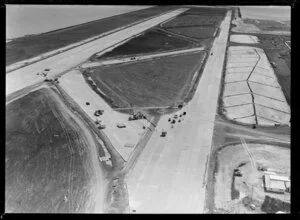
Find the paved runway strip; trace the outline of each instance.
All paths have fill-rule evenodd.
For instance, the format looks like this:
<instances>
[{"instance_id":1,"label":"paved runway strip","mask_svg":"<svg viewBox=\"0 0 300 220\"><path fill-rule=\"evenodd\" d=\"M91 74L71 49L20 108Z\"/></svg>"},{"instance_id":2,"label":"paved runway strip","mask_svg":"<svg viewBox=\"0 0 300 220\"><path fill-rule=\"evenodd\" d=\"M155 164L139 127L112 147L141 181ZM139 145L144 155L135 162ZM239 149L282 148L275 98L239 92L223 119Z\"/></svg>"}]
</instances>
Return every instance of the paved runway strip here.
<instances>
[{"instance_id":1,"label":"paved runway strip","mask_svg":"<svg viewBox=\"0 0 300 220\"><path fill-rule=\"evenodd\" d=\"M36 83L42 82L45 78L35 74L43 72L46 68L50 69L48 76L54 76L60 74L69 70L73 68L87 60L90 56L98 52L106 49L124 40L142 32L148 29L157 25L162 22L183 12L188 9L181 8L146 21L122 30L75 48L59 54L48 58L41 61L25 67L16 70L6 74L6 96L16 91L20 90Z\"/></svg>"},{"instance_id":2,"label":"paved runway strip","mask_svg":"<svg viewBox=\"0 0 300 220\"><path fill-rule=\"evenodd\" d=\"M181 110L188 113L180 124L176 123L172 129L168 120L169 116L163 116L158 124L157 128L137 162L134 168L128 175L127 187L129 191L129 202L132 210L135 209L137 213L202 213L204 208L205 200L206 174L207 164L211 149L213 131L222 72L224 61L231 17L231 10L225 18L221 26L220 36L216 38L211 51L214 55L210 56L208 59L195 94L189 104ZM168 131L167 137L160 137L162 128Z\"/></svg>"}]
</instances>

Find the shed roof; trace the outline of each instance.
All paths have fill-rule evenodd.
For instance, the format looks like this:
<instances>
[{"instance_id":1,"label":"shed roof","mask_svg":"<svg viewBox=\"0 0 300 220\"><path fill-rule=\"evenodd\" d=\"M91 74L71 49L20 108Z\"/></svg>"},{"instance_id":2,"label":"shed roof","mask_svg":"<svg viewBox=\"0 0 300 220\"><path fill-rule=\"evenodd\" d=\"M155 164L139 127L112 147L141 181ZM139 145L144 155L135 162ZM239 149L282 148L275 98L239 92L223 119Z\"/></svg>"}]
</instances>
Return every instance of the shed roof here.
<instances>
[{"instance_id":1,"label":"shed roof","mask_svg":"<svg viewBox=\"0 0 300 220\"><path fill-rule=\"evenodd\" d=\"M271 175L265 174L264 176L265 182L265 186L267 189L280 190L284 191L286 189L285 182L281 180L277 180L271 179L270 178Z\"/></svg>"},{"instance_id":2,"label":"shed roof","mask_svg":"<svg viewBox=\"0 0 300 220\"><path fill-rule=\"evenodd\" d=\"M276 175L271 174L270 177L271 180L275 180L286 181L290 181L290 178L286 176L282 176Z\"/></svg>"}]
</instances>

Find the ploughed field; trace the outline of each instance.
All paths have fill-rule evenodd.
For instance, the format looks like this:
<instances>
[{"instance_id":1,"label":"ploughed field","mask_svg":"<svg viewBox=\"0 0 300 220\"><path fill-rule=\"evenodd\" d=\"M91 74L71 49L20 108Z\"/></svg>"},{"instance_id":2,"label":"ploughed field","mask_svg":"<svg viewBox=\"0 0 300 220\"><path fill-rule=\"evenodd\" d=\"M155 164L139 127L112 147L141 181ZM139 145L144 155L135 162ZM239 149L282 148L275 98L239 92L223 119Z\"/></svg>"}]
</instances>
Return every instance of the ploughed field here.
<instances>
[{"instance_id":1,"label":"ploughed field","mask_svg":"<svg viewBox=\"0 0 300 220\"><path fill-rule=\"evenodd\" d=\"M106 53L95 59L107 58L111 57L128 55L144 53L149 53L166 51L180 49L189 48L195 46L196 44L183 38L178 37L164 32L159 30L149 30L138 36L134 38Z\"/></svg>"},{"instance_id":2,"label":"ploughed field","mask_svg":"<svg viewBox=\"0 0 300 220\"><path fill-rule=\"evenodd\" d=\"M54 91L49 92L48 89L40 89L10 103L6 107L6 125L5 186L5 212L31 213L42 212L42 213L81 212L92 212L95 205L93 201L94 196L95 172L92 166L89 150L89 145L78 124L69 116L55 99Z\"/></svg>"},{"instance_id":3,"label":"ploughed field","mask_svg":"<svg viewBox=\"0 0 300 220\"><path fill-rule=\"evenodd\" d=\"M161 28L174 33L189 37L196 39L200 39L211 38L215 37L214 34L217 30L226 13L226 9L215 9L201 8L197 9L193 8L176 17L175 18L161 24Z\"/></svg>"},{"instance_id":4,"label":"ploughed field","mask_svg":"<svg viewBox=\"0 0 300 220\"><path fill-rule=\"evenodd\" d=\"M93 37L134 22L154 16L174 9L179 7L167 6L163 7L158 7L149 8L124 14L102 19L71 27L49 32L42 34L18 38L6 43L6 65L12 64L16 62L31 58L50 51Z\"/></svg>"},{"instance_id":5,"label":"ploughed field","mask_svg":"<svg viewBox=\"0 0 300 220\"><path fill-rule=\"evenodd\" d=\"M109 97L111 98L109 104L115 107L128 107L132 106L141 107L154 107L171 106L183 100L192 85L192 79L196 71L198 71L201 67L205 56L205 52L198 52L184 55L168 56L156 59L121 65L115 65L111 67L98 67L86 72L84 74L87 79L87 82L91 84L89 77L93 80L97 87ZM90 85L95 89L96 89L94 85Z\"/></svg>"}]
</instances>

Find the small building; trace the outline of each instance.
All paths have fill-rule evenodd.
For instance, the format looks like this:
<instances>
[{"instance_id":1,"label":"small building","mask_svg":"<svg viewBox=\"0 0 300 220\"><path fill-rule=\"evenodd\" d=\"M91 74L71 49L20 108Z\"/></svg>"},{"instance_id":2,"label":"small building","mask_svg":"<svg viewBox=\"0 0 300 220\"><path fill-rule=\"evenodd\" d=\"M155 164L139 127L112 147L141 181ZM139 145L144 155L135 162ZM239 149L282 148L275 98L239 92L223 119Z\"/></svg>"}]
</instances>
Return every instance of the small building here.
<instances>
[{"instance_id":1,"label":"small building","mask_svg":"<svg viewBox=\"0 0 300 220\"><path fill-rule=\"evenodd\" d=\"M290 190L290 186L288 189L287 187L290 182L290 181L289 177L276 175L267 173L265 171L264 176L264 183L265 189L267 192L284 193L286 190L287 192Z\"/></svg>"}]
</instances>

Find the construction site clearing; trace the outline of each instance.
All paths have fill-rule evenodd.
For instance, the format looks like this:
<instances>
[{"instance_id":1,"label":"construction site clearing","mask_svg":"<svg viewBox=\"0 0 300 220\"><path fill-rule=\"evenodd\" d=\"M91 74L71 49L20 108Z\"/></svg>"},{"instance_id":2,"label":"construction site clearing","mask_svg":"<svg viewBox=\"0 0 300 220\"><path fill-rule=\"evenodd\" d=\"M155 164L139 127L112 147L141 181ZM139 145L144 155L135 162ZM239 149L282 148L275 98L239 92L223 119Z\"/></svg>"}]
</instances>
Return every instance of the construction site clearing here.
<instances>
[{"instance_id":1,"label":"construction site clearing","mask_svg":"<svg viewBox=\"0 0 300 220\"><path fill-rule=\"evenodd\" d=\"M143 118L138 120L129 120L129 115L125 114L115 111L96 93L92 89L86 82L81 72L77 70L73 70L60 78L60 82L59 86L77 103L90 118L92 120L97 124L97 120L101 120L101 124L105 126L105 133L113 145L118 151L124 160L127 161L130 155L134 148L132 147L124 147L135 145L141 137L145 131L143 127L149 128L149 122L152 118L148 115L147 120ZM97 110L103 110L103 115L98 117L94 115ZM119 126L120 123L124 124L125 126ZM86 105L86 102L89 102L89 105ZM125 130L119 128L124 127Z\"/></svg>"},{"instance_id":2,"label":"construction site clearing","mask_svg":"<svg viewBox=\"0 0 300 220\"><path fill-rule=\"evenodd\" d=\"M232 46L228 48L227 57L227 62L225 76L223 98L223 106L224 114L230 119L241 123L265 126L284 125L290 125L290 108L285 98L280 85L277 81L276 75L263 50L255 47L237 46Z\"/></svg>"},{"instance_id":3,"label":"construction site clearing","mask_svg":"<svg viewBox=\"0 0 300 220\"><path fill-rule=\"evenodd\" d=\"M222 148L218 153L217 159L218 167L215 176L215 213L227 211L231 213L265 213L262 206L267 196L286 203L290 203L290 149L282 147L264 144L250 143L246 144L245 142L241 144L231 145ZM279 211L287 211L285 210L276 210Z\"/></svg>"}]
</instances>

